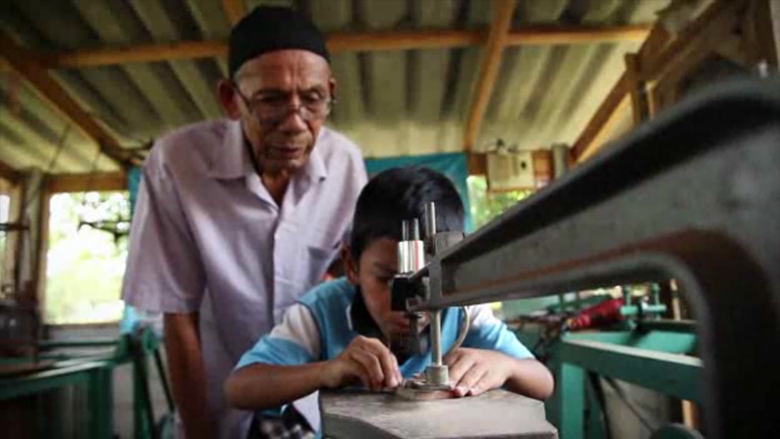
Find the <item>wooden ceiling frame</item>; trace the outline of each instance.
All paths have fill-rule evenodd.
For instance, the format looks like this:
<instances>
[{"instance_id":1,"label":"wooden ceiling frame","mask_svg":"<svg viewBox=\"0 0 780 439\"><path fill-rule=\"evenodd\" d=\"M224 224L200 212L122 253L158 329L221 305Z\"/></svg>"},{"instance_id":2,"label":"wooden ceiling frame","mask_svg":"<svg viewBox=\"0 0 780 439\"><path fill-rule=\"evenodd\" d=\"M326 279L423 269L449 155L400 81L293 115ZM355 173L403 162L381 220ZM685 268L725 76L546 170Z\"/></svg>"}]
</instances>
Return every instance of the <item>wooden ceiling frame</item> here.
<instances>
[{"instance_id":1,"label":"wooden ceiling frame","mask_svg":"<svg viewBox=\"0 0 780 439\"><path fill-rule=\"evenodd\" d=\"M127 190L127 180L126 173L122 172L100 172L88 174L59 174L48 176L46 188L47 192L51 194L62 193L68 193L94 191L122 191Z\"/></svg>"},{"instance_id":2,"label":"wooden ceiling frame","mask_svg":"<svg viewBox=\"0 0 780 439\"><path fill-rule=\"evenodd\" d=\"M229 23L232 26L239 22L247 13L247 9L244 0L222 0L222 7Z\"/></svg>"},{"instance_id":3,"label":"wooden ceiling frame","mask_svg":"<svg viewBox=\"0 0 780 439\"><path fill-rule=\"evenodd\" d=\"M152 62L223 57L227 56L227 44L223 41L183 41L170 43L158 43L130 46L55 52L29 52L41 66L50 69L94 67L139 62ZM363 52L405 50L460 48L484 45L487 39L485 30L415 30L403 31L337 32L326 35L328 48L333 53L358 51ZM596 27L590 26L534 26L510 32L505 42L505 47L536 45L577 44L593 44L615 42L644 41L653 26L647 24L633 25ZM11 67L0 60L0 72Z\"/></svg>"},{"instance_id":4,"label":"wooden ceiling frame","mask_svg":"<svg viewBox=\"0 0 780 439\"><path fill-rule=\"evenodd\" d=\"M628 96L636 97L637 89L647 86L643 91L649 95L648 104L653 111L657 110L653 97L653 89L658 82L679 72L701 59L704 50L717 46L721 42L711 34L723 30L730 23L736 21L736 16L748 0L716 0L713 4L691 23L675 38L668 34L660 23L656 24L646 41L635 56L631 58L630 70L626 70L615 84L575 142L571 150L571 158L578 163L590 157L604 145L604 133L610 126L618 109ZM636 112L637 104L632 100L632 107Z\"/></svg>"},{"instance_id":5,"label":"wooden ceiling frame","mask_svg":"<svg viewBox=\"0 0 780 439\"><path fill-rule=\"evenodd\" d=\"M483 48L479 70L479 75L469 110L466 126L463 138L463 147L464 151L470 151L476 142L483 117L497 79L504 49L508 40L512 19L516 4L516 0L493 0L492 8L493 14L488 33L487 42Z\"/></svg>"},{"instance_id":6,"label":"wooden ceiling frame","mask_svg":"<svg viewBox=\"0 0 780 439\"><path fill-rule=\"evenodd\" d=\"M113 136L111 135L90 116L59 84L46 70L38 64L36 56L31 54L17 43L8 35L0 30L0 50L10 66L15 71L56 111L69 121L87 137L96 142L103 153L124 168L132 164L130 156Z\"/></svg>"}]
</instances>

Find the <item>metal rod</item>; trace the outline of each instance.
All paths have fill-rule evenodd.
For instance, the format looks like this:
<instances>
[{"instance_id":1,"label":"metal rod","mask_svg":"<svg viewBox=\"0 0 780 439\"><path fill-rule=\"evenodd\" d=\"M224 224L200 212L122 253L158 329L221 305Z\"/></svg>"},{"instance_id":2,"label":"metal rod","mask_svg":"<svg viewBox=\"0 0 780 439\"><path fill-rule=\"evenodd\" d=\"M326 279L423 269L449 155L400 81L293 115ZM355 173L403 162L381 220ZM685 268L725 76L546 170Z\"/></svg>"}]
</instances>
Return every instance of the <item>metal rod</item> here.
<instances>
[{"instance_id":1,"label":"metal rod","mask_svg":"<svg viewBox=\"0 0 780 439\"><path fill-rule=\"evenodd\" d=\"M441 310L437 310L430 313L431 341L431 346L432 364L435 366L442 366L441 337Z\"/></svg>"},{"instance_id":2,"label":"metal rod","mask_svg":"<svg viewBox=\"0 0 780 439\"><path fill-rule=\"evenodd\" d=\"M435 203L431 202L426 204L424 217L425 221L425 226L426 240L431 240L437 232Z\"/></svg>"}]
</instances>

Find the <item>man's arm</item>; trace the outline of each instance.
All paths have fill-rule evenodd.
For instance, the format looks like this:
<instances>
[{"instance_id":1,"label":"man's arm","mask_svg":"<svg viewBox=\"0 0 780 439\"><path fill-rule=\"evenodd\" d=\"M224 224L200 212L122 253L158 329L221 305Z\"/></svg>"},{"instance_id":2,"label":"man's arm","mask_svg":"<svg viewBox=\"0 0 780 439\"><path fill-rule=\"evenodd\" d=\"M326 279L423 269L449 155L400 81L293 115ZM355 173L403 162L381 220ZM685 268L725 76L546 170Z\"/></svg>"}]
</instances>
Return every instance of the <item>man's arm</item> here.
<instances>
[{"instance_id":1,"label":"man's arm","mask_svg":"<svg viewBox=\"0 0 780 439\"><path fill-rule=\"evenodd\" d=\"M401 384L402 379L395 356L378 340L359 336L337 357L331 360L300 365L275 365L264 363L256 363L241 368L233 372L224 385L226 399L230 405L240 409L251 410L275 408L291 402L323 388L336 388L358 381L362 382L365 387L378 390L384 387L395 387Z\"/></svg>"},{"instance_id":2,"label":"man's arm","mask_svg":"<svg viewBox=\"0 0 780 439\"><path fill-rule=\"evenodd\" d=\"M202 358L202 350L198 326L198 313L181 314L173 313L164 313L164 340L175 403L183 422L187 439L191 439L216 437L216 426L208 413L206 402L206 386L205 375Z\"/></svg>"}]
</instances>

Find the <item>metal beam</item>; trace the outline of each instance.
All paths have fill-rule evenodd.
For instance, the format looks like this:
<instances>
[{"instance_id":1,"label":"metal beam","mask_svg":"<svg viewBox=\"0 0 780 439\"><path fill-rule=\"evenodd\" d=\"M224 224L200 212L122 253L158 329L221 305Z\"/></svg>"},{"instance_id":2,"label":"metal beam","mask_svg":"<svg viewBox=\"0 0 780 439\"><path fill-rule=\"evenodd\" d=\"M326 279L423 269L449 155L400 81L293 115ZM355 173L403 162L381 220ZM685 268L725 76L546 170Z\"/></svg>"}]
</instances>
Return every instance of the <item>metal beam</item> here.
<instances>
[{"instance_id":1,"label":"metal beam","mask_svg":"<svg viewBox=\"0 0 780 439\"><path fill-rule=\"evenodd\" d=\"M507 41L513 14L516 4L516 0L493 0L492 6L493 14L492 21L488 33L488 38L485 46L482 50L482 56L480 66L480 73L470 109L463 140L463 146L466 151L470 150L476 141L482 119L496 81L502 57L502 53Z\"/></svg>"},{"instance_id":2,"label":"metal beam","mask_svg":"<svg viewBox=\"0 0 780 439\"><path fill-rule=\"evenodd\" d=\"M11 66L22 77L40 94L43 99L81 130L85 136L95 141L100 147L102 152L122 166L126 166L128 162L128 156L119 143L97 123L79 105L44 69L39 66L34 57L30 57L28 52L20 46L8 35L0 30L0 49Z\"/></svg>"},{"instance_id":3,"label":"metal beam","mask_svg":"<svg viewBox=\"0 0 780 439\"><path fill-rule=\"evenodd\" d=\"M655 351L588 340L566 340L561 343L559 354L561 362L572 364L605 377L609 377L628 382L684 400L701 401L701 391L700 386L702 370L702 363L700 359L689 356Z\"/></svg>"},{"instance_id":4,"label":"metal beam","mask_svg":"<svg viewBox=\"0 0 780 439\"><path fill-rule=\"evenodd\" d=\"M416 277L429 275L430 299L416 310L534 297L624 284L676 280L691 305L698 323L699 351L705 366L702 389L708 433L715 437L761 437L775 426L774 402L780 399L780 377L777 373L780 356L780 235L776 232L780 217L780 148L780 83L774 80L722 84L682 103L644 124L603 153L576 168L432 260Z\"/></svg>"},{"instance_id":5,"label":"metal beam","mask_svg":"<svg viewBox=\"0 0 780 439\"><path fill-rule=\"evenodd\" d=\"M1 160L0 161L0 177L13 185L15 185L20 181L21 177L21 173L17 170L8 164Z\"/></svg>"},{"instance_id":6,"label":"metal beam","mask_svg":"<svg viewBox=\"0 0 780 439\"><path fill-rule=\"evenodd\" d=\"M245 16L247 11L246 6L243 0L222 0L222 6L228 21L231 26L236 24Z\"/></svg>"}]
</instances>

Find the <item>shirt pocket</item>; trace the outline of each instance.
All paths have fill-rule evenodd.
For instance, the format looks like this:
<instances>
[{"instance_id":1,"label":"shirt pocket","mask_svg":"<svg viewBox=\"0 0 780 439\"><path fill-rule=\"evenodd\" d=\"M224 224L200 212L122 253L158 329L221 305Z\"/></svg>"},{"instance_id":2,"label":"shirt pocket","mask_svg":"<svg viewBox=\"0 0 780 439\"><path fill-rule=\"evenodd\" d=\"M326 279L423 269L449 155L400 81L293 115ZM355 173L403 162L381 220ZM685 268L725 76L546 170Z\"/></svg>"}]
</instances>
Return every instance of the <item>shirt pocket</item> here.
<instances>
[{"instance_id":1,"label":"shirt pocket","mask_svg":"<svg viewBox=\"0 0 780 439\"><path fill-rule=\"evenodd\" d=\"M306 278L308 285L314 285L320 282L329 266L336 258L340 249L341 243L341 234L336 231L319 228L312 228L309 235L306 247L307 249L308 262L307 267L308 272Z\"/></svg>"}]
</instances>

